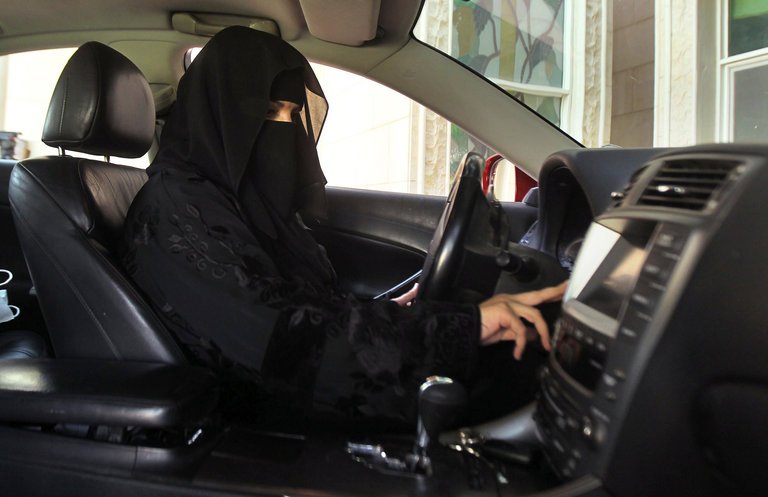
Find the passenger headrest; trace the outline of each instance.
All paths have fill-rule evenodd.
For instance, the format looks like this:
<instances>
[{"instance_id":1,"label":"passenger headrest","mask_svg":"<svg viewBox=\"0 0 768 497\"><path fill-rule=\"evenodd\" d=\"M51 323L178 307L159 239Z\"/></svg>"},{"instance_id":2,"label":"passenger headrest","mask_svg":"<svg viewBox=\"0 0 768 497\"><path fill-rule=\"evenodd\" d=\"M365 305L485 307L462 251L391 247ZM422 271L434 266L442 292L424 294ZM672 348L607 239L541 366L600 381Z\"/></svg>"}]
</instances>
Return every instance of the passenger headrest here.
<instances>
[{"instance_id":1,"label":"passenger headrest","mask_svg":"<svg viewBox=\"0 0 768 497\"><path fill-rule=\"evenodd\" d=\"M43 140L47 145L90 154L133 158L142 156L149 148L153 139L155 115L153 96L145 77L133 63L114 49L97 42L88 42L80 47L72 56L63 70L54 90L43 130Z\"/></svg>"}]
</instances>

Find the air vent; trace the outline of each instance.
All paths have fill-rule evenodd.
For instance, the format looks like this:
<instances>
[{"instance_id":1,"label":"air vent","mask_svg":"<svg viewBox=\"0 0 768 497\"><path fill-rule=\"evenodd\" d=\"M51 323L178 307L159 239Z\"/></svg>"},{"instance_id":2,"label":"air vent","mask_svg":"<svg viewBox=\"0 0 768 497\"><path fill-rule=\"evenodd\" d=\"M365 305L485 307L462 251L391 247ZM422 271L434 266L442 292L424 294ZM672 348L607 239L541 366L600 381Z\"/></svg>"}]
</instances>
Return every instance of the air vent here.
<instances>
[{"instance_id":1,"label":"air vent","mask_svg":"<svg viewBox=\"0 0 768 497\"><path fill-rule=\"evenodd\" d=\"M634 172L631 176L626 186L620 191L615 191L611 192L611 201L612 199L611 207L616 208L621 206L627 196L636 183L638 178L645 170L647 166L643 166Z\"/></svg>"},{"instance_id":2,"label":"air vent","mask_svg":"<svg viewBox=\"0 0 768 497\"><path fill-rule=\"evenodd\" d=\"M715 199L717 193L727 181L731 172L740 164L734 161L706 160L698 159L682 159L665 162L643 192L637 203L639 205L667 207L699 211L704 210L711 200Z\"/></svg>"}]
</instances>

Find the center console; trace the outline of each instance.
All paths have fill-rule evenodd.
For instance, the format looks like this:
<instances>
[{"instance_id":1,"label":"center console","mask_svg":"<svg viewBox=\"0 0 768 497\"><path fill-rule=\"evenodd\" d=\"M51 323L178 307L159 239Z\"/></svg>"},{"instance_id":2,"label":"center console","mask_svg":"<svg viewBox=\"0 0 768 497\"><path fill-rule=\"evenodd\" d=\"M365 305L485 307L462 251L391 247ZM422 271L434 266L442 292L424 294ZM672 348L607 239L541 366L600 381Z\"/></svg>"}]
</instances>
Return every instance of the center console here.
<instances>
[{"instance_id":1,"label":"center console","mask_svg":"<svg viewBox=\"0 0 768 497\"><path fill-rule=\"evenodd\" d=\"M656 316L671 276L677 267L690 234L688 226L673 223L615 218L592 224L581 251L589 256L580 259L572 276L569 289L564 299L563 313L555 328L556 348L542 374L542 391L536 417L545 440L547 455L555 471L562 477L567 478L594 471L598 454L610 443L615 431L614 420L624 406L624 393L628 378L639 366L644 335Z\"/></svg>"},{"instance_id":2,"label":"center console","mask_svg":"<svg viewBox=\"0 0 768 497\"><path fill-rule=\"evenodd\" d=\"M764 357L768 309L765 303L768 237L764 229L764 194L768 179L765 148L713 147L676 152L650 162L629 187L615 194L615 203L592 223L582 243L555 331L554 349L541 373L541 390L534 417L544 453L553 471L565 482L588 476L597 477L608 492L617 495L683 495L764 494L768 481L763 475L764 450L751 450L768 442L756 413L768 413L768 371Z\"/></svg>"}]
</instances>

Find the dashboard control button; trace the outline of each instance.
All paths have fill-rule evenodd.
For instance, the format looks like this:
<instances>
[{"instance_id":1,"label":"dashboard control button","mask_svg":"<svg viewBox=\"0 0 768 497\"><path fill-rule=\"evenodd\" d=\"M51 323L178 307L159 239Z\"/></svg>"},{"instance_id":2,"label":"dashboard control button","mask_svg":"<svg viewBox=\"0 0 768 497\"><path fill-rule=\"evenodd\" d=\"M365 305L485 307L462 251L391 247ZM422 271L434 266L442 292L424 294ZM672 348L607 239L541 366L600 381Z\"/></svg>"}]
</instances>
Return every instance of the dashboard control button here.
<instances>
[{"instance_id":1,"label":"dashboard control button","mask_svg":"<svg viewBox=\"0 0 768 497\"><path fill-rule=\"evenodd\" d=\"M658 236L656 240L656 245L665 248L673 248L675 245L675 236L669 233L665 233L661 232Z\"/></svg>"},{"instance_id":2,"label":"dashboard control button","mask_svg":"<svg viewBox=\"0 0 768 497\"><path fill-rule=\"evenodd\" d=\"M642 269L643 274L657 280L665 280L667 275L669 263L662 259L655 258L649 257Z\"/></svg>"},{"instance_id":3,"label":"dashboard control button","mask_svg":"<svg viewBox=\"0 0 768 497\"><path fill-rule=\"evenodd\" d=\"M566 450L565 447L562 442L558 439L553 437L552 440L552 444L559 453L564 454L565 454Z\"/></svg>"},{"instance_id":4,"label":"dashboard control button","mask_svg":"<svg viewBox=\"0 0 768 497\"><path fill-rule=\"evenodd\" d=\"M607 345L603 342L598 341L596 344L596 348L599 352L604 353L607 351Z\"/></svg>"},{"instance_id":5,"label":"dashboard control button","mask_svg":"<svg viewBox=\"0 0 768 497\"><path fill-rule=\"evenodd\" d=\"M604 374L602 379L605 385L612 388L616 386L618 382L617 382L616 378L613 377L607 374Z\"/></svg>"},{"instance_id":6,"label":"dashboard control button","mask_svg":"<svg viewBox=\"0 0 768 497\"><path fill-rule=\"evenodd\" d=\"M638 336L638 333L634 330L627 326L621 326L619 332L619 336L632 341L636 340Z\"/></svg>"},{"instance_id":7,"label":"dashboard control button","mask_svg":"<svg viewBox=\"0 0 768 497\"><path fill-rule=\"evenodd\" d=\"M687 240L687 235L686 230L670 225L664 225L658 232L654 244L659 247L677 253L681 252Z\"/></svg>"},{"instance_id":8,"label":"dashboard control button","mask_svg":"<svg viewBox=\"0 0 768 497\"><path fill-rule=\"evenodd\" d=\"M577 449L572 449L571 452L572 457L577 461L582 459L582 455L580 451Z\"/></svg>"},{"instance_id":9,"label":"dashboard control button","mask_svg":"<svg viewBox=\"0 0 768 497\"><path fill-rule=\"evenodd\" d=\"M619 328L619 337L633 341L637 339L640 336L647 326L651 319L649 315L637 308L636 306L630 305L627 309L623 320Z\"/></svg>"},{"instance_id":10,"label":"dashboard control button","mask_svg":"<svg viewBox=\"0 0 768 497\"><path fill-rule=\"evenodd\" d=\"M566 420L563 416L559 416L555 418L555 423L559 429L565 431L566 427Z\"/></svg>"},{"instance_id":11,"label":"dashboard control button","mask_svg":"<svg viewBox=\"0 0 768 497\"><path fill-rule=\"evenodd\" d=\"M592 413L596 418L604 423L610 423L610 417L606 414L595 407L593 405L590 409Z\"/></svg>"},{"instance_id":12,"label":"dashboard control button","mask_svg":"<svg viewBox=\"0 0 768 497\"><path fill-rule=\"evenodd\" d=\"M579 428L579 424L577 420L571 416L567 416L566 419L566 426L572 430L576 430Z\"/></svg>"},{"instance_id":13,"label":"dashboard control button","mask_svg":"<svg viewBox=\"0 0 768 497\"><path fill-rule=\"evenodd\" d=\"M640 305L640 306L648 308L652 306L653 302L645 295L639 293L635 293L631 296L632 301Z\"/></svg>"},{"instance_id":14,"label":"dashboard control button","mask_svg":"<svg viewBox=\"0 0 768 497\"><path fill-rule=\"evenodd\" d=\"M639 307L639 310L653 312L662 295L662 291L657 288L653 288L652 283L640 280L630 298L632 303Z\"/></svg>"}]
</instances>

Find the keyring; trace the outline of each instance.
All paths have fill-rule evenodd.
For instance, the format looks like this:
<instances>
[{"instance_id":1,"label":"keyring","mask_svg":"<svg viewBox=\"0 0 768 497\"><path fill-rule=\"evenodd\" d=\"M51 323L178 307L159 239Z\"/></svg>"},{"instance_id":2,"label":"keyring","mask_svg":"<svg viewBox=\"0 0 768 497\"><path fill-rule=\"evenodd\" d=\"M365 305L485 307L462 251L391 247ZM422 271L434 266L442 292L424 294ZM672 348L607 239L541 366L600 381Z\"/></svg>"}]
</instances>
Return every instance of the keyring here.
<instances>
[{"instance_id":1,"label":"keyring","mask_svg":"<svg viewBox=\"0 0 768 497\"><path fill-rule=\"evenodd\" d=\"M6 280L1 283L0 282L0 286L2 286L10 282L13 278L13 273L9 270L4 269L0 269L0 273L7 273L8 276Z\"/></svg>"}]
</instances>

